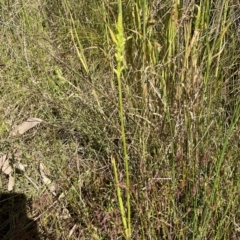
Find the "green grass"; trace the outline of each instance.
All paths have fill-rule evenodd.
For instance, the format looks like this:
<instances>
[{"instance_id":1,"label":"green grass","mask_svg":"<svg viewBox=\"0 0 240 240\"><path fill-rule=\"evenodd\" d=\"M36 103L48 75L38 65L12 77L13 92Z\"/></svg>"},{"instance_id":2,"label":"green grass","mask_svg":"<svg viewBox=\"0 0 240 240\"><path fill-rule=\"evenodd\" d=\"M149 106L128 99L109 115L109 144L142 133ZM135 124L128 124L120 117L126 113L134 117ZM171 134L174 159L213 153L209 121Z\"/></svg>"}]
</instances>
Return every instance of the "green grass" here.
<instances>
[{"instance_id":1,"label":"green grass","mask_svg":"<svg viewBox=\"0 0 240 240\"><path fill-rule=\"evenodd\" d=\"M53 2L45 0L32 3L1 1L0 6L1 26L0 47L0 148L2 153L22 151L21 163L27 164L25 173L16 173L14 191L24 193L32 202L32 210L27 214L37 221L42 239L224 239L238 239L240 235L239 224L239 186L239 155L240 73L238 4L234 1L164 1L160 0L98 1L80 1L69 0ZM44 122L23 135L15 138L8 137L12 128L31 117L42 118ZM49 172L49 177L57 186L55 196L43 182L38 168L41 162ZM1 173L1 191L7 192L7 178Z\"/></svg>"}]
</instances>

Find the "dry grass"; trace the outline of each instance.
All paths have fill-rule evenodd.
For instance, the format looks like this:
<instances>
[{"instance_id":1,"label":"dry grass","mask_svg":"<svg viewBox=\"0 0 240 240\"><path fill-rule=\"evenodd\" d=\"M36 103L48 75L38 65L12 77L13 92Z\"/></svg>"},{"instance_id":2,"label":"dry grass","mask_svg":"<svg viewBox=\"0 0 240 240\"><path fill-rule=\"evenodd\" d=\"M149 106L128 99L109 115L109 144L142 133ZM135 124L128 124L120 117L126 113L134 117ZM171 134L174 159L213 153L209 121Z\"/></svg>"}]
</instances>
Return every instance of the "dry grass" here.
<instances>
[{"instance_id":1,"label":"dry grass","mask_svg":"<svg viewBox=\"0 0 240 240\"><path fill-rule=\"evenodd\" d=\"M186 2L153 0L151 4L146 1L131 0L122 2L123 11L122 30L116 27L119 6L111 1L79 1L69 0L53 2L45 0L32 2L14 1L3 1L0 5L1 26L0 47L0 150L2 154L22 152L21 163L27 165L25 172L15 171L15 181L14 192L24 193L28 200L28 216L37 221L40 239L218 239L238 239L240 235L239 224L239 106L239 44L237 5L236 1L190 1ZM43 123L20 136L13 138L9 135L13 128L31 117L43 119ZM47 177L56 185L53 192L44 182L40 170L40 164L44 165ZM7 192L7 176L1 173L1 191ZM118 51L123 41L117 37L122 32L126 40L123 51ZM115 172L111 160L116 159ZM126 219L125 225L129 230L124 229L123 224Z\"/></svg>"}]
</instances>

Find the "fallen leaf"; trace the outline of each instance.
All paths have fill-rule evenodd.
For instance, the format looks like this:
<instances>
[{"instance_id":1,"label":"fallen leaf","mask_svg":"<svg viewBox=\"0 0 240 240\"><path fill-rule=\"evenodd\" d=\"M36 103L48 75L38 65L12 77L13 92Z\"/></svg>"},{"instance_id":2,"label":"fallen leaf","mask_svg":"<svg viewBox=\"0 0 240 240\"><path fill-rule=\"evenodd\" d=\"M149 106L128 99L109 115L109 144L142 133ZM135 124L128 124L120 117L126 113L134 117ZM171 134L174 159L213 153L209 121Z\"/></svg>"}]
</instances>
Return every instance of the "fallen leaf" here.
<instances>
[{"instance_id":1,"label":"fallen leaf","mask_svg":"<svg viewBox=\"0 0 240 240\"><path fill-rule=\"evenodd\" d=\"M60 216L61 218L65 220L71 218L71 216L68 209L65 207L62 209L62 212Z\"/></svg>"},{"instance_id":2,"label":"fallen leaf","mask_svg":"<svg viewBox=\"0 0 240 240\"><path fill-rule=\"evenodd\" d=\"M43 122L43 120L38 118L29 118L28 120L17 126L16 126L10 134L10 136L18 136L23 134L30 129L34 127L38 124L42 122Z\"/></svg>"},{"instance_id":3,"label":"fallen leaf","mask_svg":"<svg viewBox=\"0 0 240 240\"><path fill-rule=\"evenodd\" d=\"M45 172L46 172L45 168L47 168L41 163L40 162L40 166L39 170L40 168L40 172L42 179L43 183L47 185L51 184L51 181L47 176Z\"/></svg>"},{"instance_id":4,"label":"fallen leaf","mask_svg":"<svg viewBox=\"0 0 240 240\"><path fill-rule=\"evenodd\" d=\"M15 179L10 173L9 178L8 187L8 191L12 191L15 183Z\"/></svg>"},{"instance_id":5,"label":"fallen leaf","mask_svg":"<svg viewBox=\"0 0 240 240\"><path fill-rule=\"evenodd\" d=\"M42 178L43 183L46 185L47 185L48 188L53 195L56 195L55 190L56 192L56 185L47 177L46 172L46 168L41 162L39 167L40 171L40 174Z\"/></svg>"},{"instance_id":6,"label":"fallen leaf","mask_svg":"<svg viewBox=\"0 0 240 240\"><path fill-rule=\"evenodd\" d=\"M17 162L14 166L15 168L24 172L25 172L25 168L27 167L27 164L23 164L19 162Z\"/></svg>"},{"instance_id":7,"label":"fallen leaf","mask_svg":"<svg viewBox=\"0 0 240 240\"><path fill-rule=\"evenodd\" d=\"M8 156L6 155L4 155L0 157L0 170L4 173L8 175L12 173L13 170L9 162Z\"/></svg>"},{"instance_id":8,"label":"fallen leaf","mask_svg":"<svg viewBox=\"0 0 240 240\"><path fill-rule=\"evenodd\" d=\"M75 223L74 225L70 231L69 234L69 239L71 237L77 227L77 225Z\"/></svg>"},{"instance_id":9,"label":"fallen leaf","mask_svg":"<svg viewBox=\"0 0 240 240\"><path fill-rule=\"evenodd\" d=\"M0 170L5 174L9 176L8 189L8 191L12 191L14 186L14 176L13 178L11 174L12 174L13 170L9 162L9 157L8 155L4 155L0 157Z\"/></svg>"},{"instance_id":10,"label":"fallen leaf","mask_svg":"<svg viewBox=\"0 0 240 240\"><path fill-rule=\"evenodd\" d=\"M22 152L21 150L17 150L13 155L12 153L12 158L14 159L16 163L14 164L14 168L15 168L24 172L26 167L28 166L26 164L22 164L21 162L22 156Z\"/></svg>"}]
</instances>

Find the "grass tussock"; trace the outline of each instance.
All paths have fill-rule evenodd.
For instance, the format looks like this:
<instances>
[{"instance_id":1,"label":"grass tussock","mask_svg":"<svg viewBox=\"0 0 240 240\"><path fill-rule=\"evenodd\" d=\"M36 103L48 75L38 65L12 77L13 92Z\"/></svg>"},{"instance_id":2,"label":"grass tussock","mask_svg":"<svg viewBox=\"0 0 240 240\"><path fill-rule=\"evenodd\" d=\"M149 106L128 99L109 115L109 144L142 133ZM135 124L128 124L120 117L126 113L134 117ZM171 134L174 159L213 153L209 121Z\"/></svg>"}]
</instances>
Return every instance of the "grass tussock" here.
<instances>
[{"instance_id":1,"label":"grass tussock","mask_svg":"<svg viewBox=\"0 0 240 240\"><path fill-rule=\"evenodd\" d=\"M29 216L38 222L40 239L240 239L239 186L239 168L240 60L239 44L240 40L239 2L233 0L215 1L164 1L160 0L98 1L83 1L67 0L54 2L45 0L32 2L16 1L4 1L0 2L1 51L0 68L0 148L2 154L21 152L20 162L26 165L25 171L14 171L14 192L25 193L32 206L28 211ZM45 120L41 124L20 136L10 137L12 129L32 116ZM1 172L1 192L7 192L7 176ZM46 184L40 166L44 166L47 178L55 184L54 190ZM15 164L13 156L11 166Z\"/></svg>"}]
</instances>

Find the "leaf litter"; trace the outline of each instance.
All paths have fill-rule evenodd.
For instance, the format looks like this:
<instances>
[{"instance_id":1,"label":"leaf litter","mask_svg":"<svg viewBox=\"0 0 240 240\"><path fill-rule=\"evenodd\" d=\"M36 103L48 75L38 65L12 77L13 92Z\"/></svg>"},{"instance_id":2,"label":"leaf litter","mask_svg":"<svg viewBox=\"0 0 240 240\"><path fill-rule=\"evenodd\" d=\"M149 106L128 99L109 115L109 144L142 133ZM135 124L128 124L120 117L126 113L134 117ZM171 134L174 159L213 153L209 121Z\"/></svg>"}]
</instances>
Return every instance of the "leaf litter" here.
<instances>
[{"instance_id":1,"label":"leaf litter","mask_svg":"<svg viewBox=\"0 0 240 240\"><path fill-rule=\"evenodd\" d=\"M0 171L7 175L9 177L8 182L8 191L12 191L15 183L15 178L13 175L14 169L17 169L23 172L25 171L25 169L26 165L25 165L20 162L22 157L22 152L20 151L16 151L15 154L1 154L0 157ZM10 133L10 137L17 137L22 135L26 132L39 124L43 122L43 120L39 118L30 118L26 121L15 127L13 129ZM11 164L11 159L17 160L15 164Z\"/></svg>"},{"instance_id":2,"label":"leaf litter","mask_svg":"<svg viewBox=\"0 0 240 240\"><path fill-rule=\"evenodd\" d=\"M43 120L38 118L29 118L28 120L19 125L15 127L14 128L11 132L10 135L10 137L19 136L23 134L40 123L44 121Z\"/></svg>"}]
</instances>

